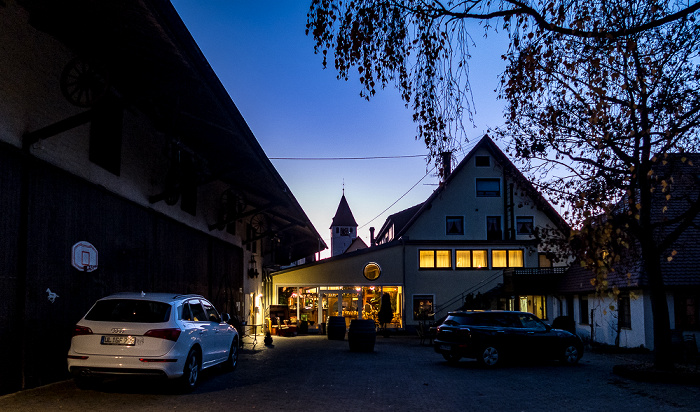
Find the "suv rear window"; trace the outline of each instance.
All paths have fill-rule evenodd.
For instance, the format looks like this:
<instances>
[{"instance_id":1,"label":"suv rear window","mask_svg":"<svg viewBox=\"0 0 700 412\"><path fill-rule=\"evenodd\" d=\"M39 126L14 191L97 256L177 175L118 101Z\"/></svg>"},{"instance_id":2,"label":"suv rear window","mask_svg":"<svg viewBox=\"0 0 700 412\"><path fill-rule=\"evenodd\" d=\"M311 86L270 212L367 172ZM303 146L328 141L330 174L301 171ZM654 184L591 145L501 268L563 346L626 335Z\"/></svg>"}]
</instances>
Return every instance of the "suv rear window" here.
<instances>
[{"instance_id":1,"label":"suv rear window","mask_svg":"<svg viewBox=\"0 0 700 412\"><path fill-rule=\"evenodd\" d=\"M513 315L504 313L471 313L469 314L452 314L447 317L444 323L449 325L482 326L507 327L522 327Z\"/></svg>"},{"instance_id":2,"label":"suv rear window","mask_svg":"<svg viewBox=\"0 0 700 412\"><path fill-rule=\"evenodd\" d=\"M86 320L97 321L125 322L142 323L160 323L168 321L170 314L170 305L166 303L140 300L116 299L98 301L85 317Z\"/></svg>"}]
</instances>

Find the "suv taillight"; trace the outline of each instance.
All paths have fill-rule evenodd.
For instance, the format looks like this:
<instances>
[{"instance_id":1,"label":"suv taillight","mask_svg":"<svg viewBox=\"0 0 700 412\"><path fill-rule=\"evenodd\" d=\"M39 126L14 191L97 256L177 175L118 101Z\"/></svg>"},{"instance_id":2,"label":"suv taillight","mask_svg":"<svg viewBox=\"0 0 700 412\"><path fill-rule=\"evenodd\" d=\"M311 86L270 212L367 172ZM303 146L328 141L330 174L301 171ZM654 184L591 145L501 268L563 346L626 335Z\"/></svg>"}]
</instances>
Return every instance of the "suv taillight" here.
<instances>
[{"instance_id":1,"label":"suv taillight","mask_svg":"<svg viewBox=\"0 0 700 412\"><path fill-rule=\"evenodd\" d=\"M83 326L79 325L75 325L72 335L74 338L74 336L85 335L89 335L93 334L93 331L88 327Z\"/></svg>"},{"instance_id":2,"label":"suv taillight","mask_svg":"<svg viewBox=\"0 0 700 412\"><path fill-rule=\"evenodd\" d=\"M156 338L164 339L173 341L177 341L181 333L181 330L177 328L171 328L167 329L155 329L147 331L144 335L145 336Z\"/></svg>"},{"instance_id":3,"label":"suv taillight","mask_svg":"<svg viewBox=\"0 0 700 412\"><path fill-rule=\"evenodd\" d=\"M457 329L456 330L456 331L459 335L464 336L470 337L471 335L471 331L469 328L465 327L461 327Z\"/></svg>"}]
</instances>

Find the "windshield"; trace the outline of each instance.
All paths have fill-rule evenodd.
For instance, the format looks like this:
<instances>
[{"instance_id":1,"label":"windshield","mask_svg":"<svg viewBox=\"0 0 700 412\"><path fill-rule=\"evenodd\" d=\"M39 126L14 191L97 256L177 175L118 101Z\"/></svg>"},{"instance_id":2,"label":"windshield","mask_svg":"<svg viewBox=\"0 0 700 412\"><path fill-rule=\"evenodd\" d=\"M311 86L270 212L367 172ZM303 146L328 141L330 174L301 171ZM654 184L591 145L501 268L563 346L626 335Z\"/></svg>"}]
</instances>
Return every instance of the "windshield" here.
<instances>
[{"instance_id":1,"label":"windshield","mask_svg":"<svg viewBox=\"0 0 700 412\"><path fill-rule=\"evenodd\" d=\"M86 320L97 321L127 322L140 323L160 323L168 321L170 314L170 305L166 303L140 300L116 299L98 301L85 317Z\"/></svg>"}]
</instances>

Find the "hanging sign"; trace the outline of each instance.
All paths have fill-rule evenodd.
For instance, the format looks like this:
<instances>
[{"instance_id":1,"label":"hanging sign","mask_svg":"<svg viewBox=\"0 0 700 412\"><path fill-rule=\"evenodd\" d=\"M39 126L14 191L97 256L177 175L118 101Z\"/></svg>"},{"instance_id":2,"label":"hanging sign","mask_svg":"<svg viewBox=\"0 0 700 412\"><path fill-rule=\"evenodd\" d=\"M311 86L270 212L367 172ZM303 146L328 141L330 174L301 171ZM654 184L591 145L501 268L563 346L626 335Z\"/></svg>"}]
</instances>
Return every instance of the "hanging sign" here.
<instances>
[{"instance_id":1,"label":"hanging sign","mask_svg":"<svg viewBox=\"0 0 700 412\"><path fill-rule=\"evenodd\" d=\"M72 266L79 270L87 272L91 272L97 269L98 265L98 253L96 248L90 243L85 241L81 241L73 245L71 260Z\"/></svg>"}]
</instances>

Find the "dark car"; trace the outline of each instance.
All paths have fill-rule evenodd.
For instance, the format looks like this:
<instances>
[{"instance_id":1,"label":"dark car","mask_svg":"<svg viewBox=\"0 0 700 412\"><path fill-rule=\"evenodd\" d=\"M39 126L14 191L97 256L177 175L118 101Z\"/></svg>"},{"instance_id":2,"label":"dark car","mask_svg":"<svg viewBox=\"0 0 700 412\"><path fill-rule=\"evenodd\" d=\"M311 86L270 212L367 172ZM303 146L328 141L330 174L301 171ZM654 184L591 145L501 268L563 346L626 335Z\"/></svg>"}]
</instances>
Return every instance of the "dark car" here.
<instances>
[{"instance_id":1,"label":"dark car","mask_svg":"<svg viewBox=\"0 0 700 412\"><path fill-rule=\"evenodd\" d=\"M531 313L510 311L456 311L449 314L438 328L434 346L435 351L441 354L449 362L456 362L463 358L474 358L481 364L488 367L493 367L502 363L504 359L529 359L533 358L558 359L567 364L576 364L583 355L583 345L581 339L576 335L564 330L554 329Z\"/></svg>"}]
</instances>

